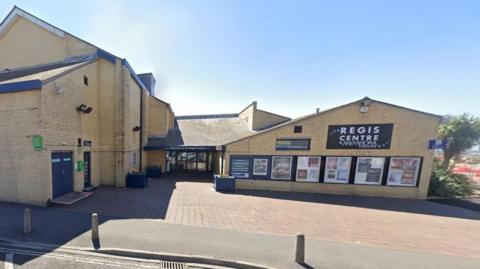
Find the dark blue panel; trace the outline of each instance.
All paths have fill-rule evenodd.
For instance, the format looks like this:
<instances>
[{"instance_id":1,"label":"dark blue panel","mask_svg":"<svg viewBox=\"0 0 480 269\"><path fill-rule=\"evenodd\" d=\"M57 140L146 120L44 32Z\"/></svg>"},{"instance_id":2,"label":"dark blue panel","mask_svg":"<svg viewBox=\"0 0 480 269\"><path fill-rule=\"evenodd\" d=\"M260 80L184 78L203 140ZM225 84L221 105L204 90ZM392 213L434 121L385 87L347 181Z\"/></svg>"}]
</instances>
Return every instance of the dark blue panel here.
<instances>
[{"instance_id":1,"label":"dark blue panel","mask_svg":"<svg viewBox=\"0 0 480 269\"><path fill-rule=\"evenodd\" d=\"M70 152L62 152L60 153L52 153L51 157L52 173L52 190L54 199L65 194L69 193L73 191L73 154Z\"/></svg>"},{"instance_id":2,"label":"dark blue panel","mask_svg":"<svg viewBox=\"0 0 480 269\"><path fill-rule=\"evenodd\" d=\"M98 57L106 60L114 64L116 63L116 61L117 57L101 49L97 49L97 55Z\"/></svg>"},{"instance_id":3,"label":"dark blue panel","mask_svg":"<svg viewBox=\"0 0 480 269\"><path fill-rule=\"evenodd\" d=\"M27 81L17 82L10 83L0 84L0 93L16 92L20 91L33 90L37 90L42 89L42 81L40 80L31 80Z\"/></svg>"},{"instance_id":4,"label":"dark blue panel","mask_svg":"<svg viewBox=\"0 0 480 269\"><path fill-rule=\"evenodd\" d=\"M146 89L146 88L143 83L137 75L126 59L123 59L122 61L122 65L126 66L128 70L129 70L132 77L142 89Z\"/></svg>"}]
</instances>

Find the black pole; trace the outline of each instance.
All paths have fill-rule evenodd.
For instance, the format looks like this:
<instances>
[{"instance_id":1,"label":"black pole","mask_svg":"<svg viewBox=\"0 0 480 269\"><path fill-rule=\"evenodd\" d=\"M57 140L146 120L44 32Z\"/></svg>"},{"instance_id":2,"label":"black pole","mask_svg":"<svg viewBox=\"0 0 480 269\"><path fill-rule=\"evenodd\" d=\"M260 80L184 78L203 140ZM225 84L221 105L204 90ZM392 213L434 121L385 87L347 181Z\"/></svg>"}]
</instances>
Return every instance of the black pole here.
<instances>
[{"instance_id":1,"label":"black pole","mask_svg":"<svg viewBox=\"0 0 480 269\"><path fill-rule=\"evenodd\" d=\"M142 172L142 151L143 145L142 147L143 141L143 88L141 88L140 91L140 131L139 136L140 134L139 141L139 155L140 153L139 160L139 172Z\"/></svg>"}]
</instances>

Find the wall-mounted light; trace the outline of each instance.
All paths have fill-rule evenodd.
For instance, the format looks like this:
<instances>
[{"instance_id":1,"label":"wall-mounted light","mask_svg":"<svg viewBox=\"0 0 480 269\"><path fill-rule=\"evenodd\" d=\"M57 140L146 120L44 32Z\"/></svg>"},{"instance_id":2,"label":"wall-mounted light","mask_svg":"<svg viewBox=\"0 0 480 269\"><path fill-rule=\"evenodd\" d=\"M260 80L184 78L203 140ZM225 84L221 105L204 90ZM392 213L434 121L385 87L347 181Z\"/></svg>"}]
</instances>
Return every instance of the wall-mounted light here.
<instances>
[{"instance_id":1,"label":"wall-mounted light","mask_svg":"<svg viewBox=\"0 0 480 269\"><path fill-rule=\"evenodd\" d=\"M76 108L76 110L87 114L91 112L93 109L93 108L88 106L84 104L82 104Z\"/></svg>"},{"instance_id":2,"label":"wall-mounted light","mask_svg":"<svg viewBox=\"0 0 480 269\"><path fill-rule=\"evenodd\" d=\"M141 129L141 127L140 126L136 126L131 130L135 132L137 131L140 131Z\"/></svg>"},{"instance_id":3,"label":"wall-mounted light","mask_svg":"<svg viewBox=\"0 0 480 269\"><path fill-rule=\"evenodd\" d=\"M364 113L368 112L369 108L369 105L373 102L370 100L364 100L360 103L360 107L359 111L362 113Z\"/></svg>"}]
</instances>

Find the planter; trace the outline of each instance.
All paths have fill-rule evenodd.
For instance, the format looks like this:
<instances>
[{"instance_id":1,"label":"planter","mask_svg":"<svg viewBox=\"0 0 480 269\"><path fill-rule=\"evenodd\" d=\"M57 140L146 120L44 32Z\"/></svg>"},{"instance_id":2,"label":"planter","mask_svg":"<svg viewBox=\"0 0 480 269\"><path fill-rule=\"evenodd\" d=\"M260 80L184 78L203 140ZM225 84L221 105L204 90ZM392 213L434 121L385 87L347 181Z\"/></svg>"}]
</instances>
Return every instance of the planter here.
<instances>
[{"instance_id":1,"label":"planter","mask_svg":"<svg viewBox=\"0 0 480 269\"><path fill-rule=\"evenodd\" d=\"M235 190L235 177L231 176L219 175L214 175L214 187L217 192L234 192Z\"/></svg>"},{"instance_id":2,"label":"planter","mask_svg":"<svg viewBox=\"0 0 480 269\"><path fill-rule=\"evenodd\" d=\"M143 188L147 187L148 183L148 181L147 177L145 173L128 173L127 176L126 185L127 187L136 188Z\"/></svg>"},{"instance_id":3,"label":"planter","mask_svg":"<svg viewBox=\"0 0 480 269\"><path fill-rule=\"evenodd\" d=\"M159 166L150 166L147 171L147 177L150 178L160 178L161 176L161 167Z\"/></svg>"}]
</instances>

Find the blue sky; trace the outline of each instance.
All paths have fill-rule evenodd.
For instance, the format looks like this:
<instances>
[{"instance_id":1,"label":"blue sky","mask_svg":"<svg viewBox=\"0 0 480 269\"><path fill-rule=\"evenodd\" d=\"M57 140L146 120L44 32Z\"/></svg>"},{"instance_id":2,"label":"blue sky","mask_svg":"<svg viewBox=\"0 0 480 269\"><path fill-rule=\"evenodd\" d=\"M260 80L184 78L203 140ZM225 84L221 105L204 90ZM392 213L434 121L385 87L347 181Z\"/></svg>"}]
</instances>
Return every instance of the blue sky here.
<instances>
[{"instance_id":1,"label":"blue sky","mask_svg":"<svg viewBox=\"0 0 480 269\"><path fill-rule=\"evenodd\" d=\"M480 1L297 1L237 1L233 0L213 1L27 1L1 0L0 5L0 17L4 17L16 5L51 23L116 55L127 58L137 72L153 72L157 79L157 96L171 103L177 115L237 112L254 100L259 101L259 108L294 117L314 112L317 107L322 110L356 100L366 96L383 101L438 114L455 114L467 112L480 116Z\"/></svg>"}]
</instances>

